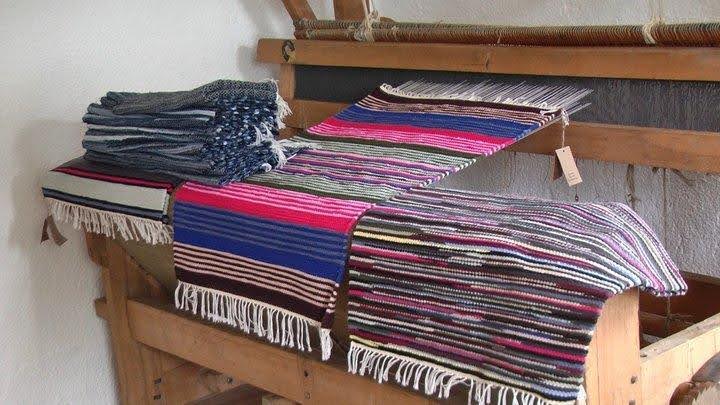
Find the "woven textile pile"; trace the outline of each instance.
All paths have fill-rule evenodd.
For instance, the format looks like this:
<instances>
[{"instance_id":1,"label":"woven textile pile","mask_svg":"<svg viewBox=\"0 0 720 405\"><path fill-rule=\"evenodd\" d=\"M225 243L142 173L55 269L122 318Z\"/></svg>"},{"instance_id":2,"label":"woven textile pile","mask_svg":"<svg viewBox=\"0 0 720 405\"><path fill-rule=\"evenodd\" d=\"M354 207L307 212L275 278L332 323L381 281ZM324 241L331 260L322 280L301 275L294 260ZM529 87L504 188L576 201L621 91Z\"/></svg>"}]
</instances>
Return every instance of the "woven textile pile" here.
<instances>
[{"instance_id":1,"label":"woven textile pile","mask_svg":"<svg viewBox=\"0 0 720 405\"><path fill-rule=\"evenodd\" d=\"M416 188L369 209L354 229L348 267L350 280L348 316L351 346L348 358L349 370L384 382L391 378L401 384L446 398L454 385L464 384L470 387L470 398L479 403L521 404L574 403L581 387L588 346L604 302L613 295L635 286L659 296L682 294L688 289L660 242L644 222L627 206L617 203L568 203L450 190Z\"/></svg>"},{"instance_id":2,"label":"woven textile pile","mask_svg":"<svg viewBox=\"0 0 720 405\"><path fill-rule=\"evenodd\" d=\"M444 398L455 385L467 384L471 401L514 404L572 403L579 394L588 347L602 305L610 296L636 286L660 296L684 293L686 286L657 238L631 210L620 204L573 204L426 188L432 183L506 147L580 109L587 89L490 83L446 85L414 81L397 87L382 85L364 99L288 141L274 140L284 111L275 84L219 81L185 93L109 93L83 117L90 127L84 141L87 155L49 172L42 189L54 217L96 233L153 243L172 242L177 279L175 306L214 322L230 325L284 346L310 352L319 340L323 360L329 357L339 287L349 273L350 371L384 382L390 379Z\"/></svg>"},{"instance_id":3,"label":"woven textile pile","mask_svg":"<svg viewBox=\"0 0 720 405\"><path fill-rule=\"evenodd\" d=\"M288 113L287 104L278 96L276 83L269 81L257 83L226 80L219 80L189 91L150 93L109 92L96 104L91 104L82 120L89 125L82 142L87 154L49 172L43 181L43 191L50 213L54 219L93 232L156 244L172 242L172 229L168 224L168 213L172 192L186 179L216 186L243 179L254 173L270 170L285 163L287 158L306 145L276 140L282 117Z\"/></svg>"},{"instance_id":4,"label":"woven textile pile","mask_svg":"<svg viewBox=\"0 0 720 405\"><path fill-rule=\"evenodd\" d=\"M249 177L245 182L218 189L195 183L185 184L176 194L174 213L174 255L179 284L176 294L176 305L213 321L235 326L279 344L310 350L310 328L319 328L324 359L330 355L330 330L334 317L338 286L343 280L351 231L359 218L374 203L383 201L413 187L425 186L472 163L477 156L487 156L562 117L564 111L573 111L587 91L567 88L540 88L523 85L502 85L487 83L472 85L444 85L421 83L410 83L396 88L384 85L363 100L308 130L307 134L292 139L296 144L312 143L314 147L300 152L281 168Z\"/></svg>"},{"instance_id":5,"label":"woven textile pile","mask_svg":"<svg viewBox=\"0 0 720 405\"><path fill-rule=\"evenodd\" d=\"M89 125L82 144L87 151L85 158L91 161L166 174L207 184L221 185L240 180L260 171L266 171L286 162L285 150L275 139L283 116L288 112L286 105L278 95L276 83L270 81L258 83L224 80L219 80L189 91L149 93L108 92L98 104L91 104L82 120ZM291 147L290 154L295 152Z\"/></svg>"}]
</instances>

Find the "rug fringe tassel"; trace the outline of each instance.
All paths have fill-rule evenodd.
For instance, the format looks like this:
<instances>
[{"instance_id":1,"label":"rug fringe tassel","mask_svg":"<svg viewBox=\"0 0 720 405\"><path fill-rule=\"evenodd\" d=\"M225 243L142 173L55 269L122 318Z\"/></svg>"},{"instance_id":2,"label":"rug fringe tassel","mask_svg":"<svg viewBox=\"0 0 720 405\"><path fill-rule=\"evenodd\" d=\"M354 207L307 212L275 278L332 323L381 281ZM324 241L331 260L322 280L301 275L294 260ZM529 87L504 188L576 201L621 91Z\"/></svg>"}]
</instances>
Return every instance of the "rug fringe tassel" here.
<instances>
[{"instance_id":1,"label":"rug fringe tassel","mask_svg":"<svg viewBox=\"0 0 720 405\"><path fill-rule=\"evenodd\" d=\"M320 342L321 344L322 360L325 361L329 359L331 354L332 346L331 329L319 329Z\"/></svg>"},{"instance_id":2,"label":"rug fringe tassel","mask_svg":"<svg viewBox=\"0 0 720 405\"><path fill-rule=\"evenodd\" d=\"M590 104L579 104L581 100L593 91L589 89L578 88L571 86L552 86L523 83L504 83L487 80L479 83L436 83L421 81L410 81L395 87L385 83L380 87L387 93L403 97L416 98L450 99L496 103L540 108L549 112L565 110L569 113L575 112Z\"/></svg>"},{"instance_id":3,"label":"rug fringe tassel","mask_svg":"<svg viewBox=\"0 0 720 405\"><path fill-rule=\"evenodd\" d=\"M416 391L421 389L421 382L425 395L435 395L439 398L444 399L448 398L452 387L459 384L463 384L470 387L468 394L468 404L529 405L549 405L563 402L551 402L532 393L511 387L504 386L444 367L362 345L352 341L348 355L348 372L355 374L370 376L379 383L387 382L390 377L391 369L395 366L394 377L395 381L404 387L412 386ZM493 390L498 393L493 396Z\"/></svg>"},{"instance_id":4,"label":"rug fringe tassel","mask_svg":"<svg viewBox=\"0 0 720 405\"><path fill-rule=\"evenodd\" d=\"M248 334L254 334L276 344L290 348L296 348L302 351L312 352L310 340L310 326L319 328L320 324L314 322L307 318L280 308L232 294L179 281L175 293L175 304L176 308L190 312L212 322L225 324L239 329ZM332 345L329 329L319 329L322 359L327 360L330 356Z\"/></svg>"},{"instance_id":5,"label":"rug fringe tassel","mask_svg":"<svg viewBox=\"0 0 720 405\"><path fill-rule=\"evenodd\" d=\"M288 116L292 114L291 108L290 107L286 100L282 98L278 92L276 97L277 111L276 118L278 129L282 129L286 127L284 123L284 119Z\"/></svg>"},{"instance_id":6,"label":"rug fringe tassel","mask_svg":"<svg viewBox=\"0 0 720 405\"><path fill-rule=\"evenodd\" d=\"M120 237L126 240L142 241L152 244L168 244L172 242L172 228L159 221L96 209L46 197L45 200L50 214L57 221L71 224L76 229L103 235L114 238Z\"/></svg>"},{"instance_id":7,"label":"rug fringe tassel","mask_svg":"<svg viewBox=\"0 0 720 405\"><path fill-rule=\"evenodd\" d=\"M273 78L268 78L260 81L263 82L271 82L275 84L277 90L276 97L277 112L276 113L276 122L278 129L284 129L286 126L283 121L286 117L292 114L291 108L290 107L286 100L284 100L279 91L279 81Z\"/></svg>"}]
</instances>

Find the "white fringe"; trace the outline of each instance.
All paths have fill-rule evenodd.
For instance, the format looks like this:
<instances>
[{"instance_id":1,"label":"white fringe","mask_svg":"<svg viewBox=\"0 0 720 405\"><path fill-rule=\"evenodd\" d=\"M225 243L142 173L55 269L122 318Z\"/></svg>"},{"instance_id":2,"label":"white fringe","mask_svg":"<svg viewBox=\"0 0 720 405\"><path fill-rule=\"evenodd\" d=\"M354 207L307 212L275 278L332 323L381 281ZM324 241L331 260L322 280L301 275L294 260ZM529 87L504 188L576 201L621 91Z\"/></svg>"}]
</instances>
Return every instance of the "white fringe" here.
<instances>
[{"instance_id":1,"label":"white fringe","mask_svg":"<svg viewBox=\"0 0 720 405\"><path fill-rule=\"evenodd\" d=\"M263 123L262 128L258 127L254 127L256 134L256 139L253 145L257 145L264 141L269 141L271 150L278 159L278 163L275 168L282 168L293 155L288 156L287 150L290 148L318 148L318 145L314 143L293 141L289 139L277 141L270 127ZM278 113L277 120L278 129L286 128L281 120L292 113L287 103L278 93L277 98ZM262 164L262 170L266 172L274 169L269 163ZM266 79L266 81L273 81L277 86L277 82L273 79Z\"/></svg>"},{"instance_id":2,"label":"white fringe","mask_svg":"<svg viewBox=\"0 0 720 405\"><path fill-rule=\"evenodd\" d=\"M288 103L283 99L278 90L276 94L276 103L277 107L276 118L276 122L278 129L282 129L286 127L283 120L292 113ZM268 78L261 81L262 82L271 82L275 84L279 90L279 81L272 78Z\"/></svg>"},{"instance_id":3,"label":"white fringe","mask_svg":"<svg viewBox=\"0 0 720 405\"><path fill-rule=\"evenodd\" d=\"M587 394L583 385L582 387L581 385L580 390L575 405L586 405L587 403Z\"/></svg>"},{"instance_id":4,"label":"white fringe","mask_svg":"<svg viewBox=\"0 0 720 405\"><path fill-rule=\"evenodd\" d=\"M126 240L142 241L152 244L168 244L172 242L172 228L160 221L96 209L59 200L53 198L45 197L48 210L55 220L59 222L69 223L76 229L99 234L114 238L119 236Z\"/></svg>"},{"instance_id":5,"label":"white fringe","mask_svg":"<svg viewBox=\"0 0 720 405\"><path fill-rule=\"evenodd\" d=\"M322 360L325 361L329 359L331 354L332 346L333 344L331 336L331 329L325 329L321 328L319 331L320 340L322 356Z\"/></svg>"},{"instance_id":6,"label":"white fringe","mask_svg":"<svg viewBox=\"0 0 720 405\"><path fill-rule=\"evenodd\" d=\"M276 99L277 109L276 120L278 127L278 129L282 129L286 127L283 120L288 116L292 114L289 104L282 98L278 92Z\"/></svg>"},{"instance_id":7,"label":"white fringe","mask_svg":"<svg viewBox=\"0 0 720 405\"><path fill-rule=\"evenodd\" d=\"M279 168L285 165L289 159L296 155L293 153L288 156L288 150L314 149L318 149L319 147L318 143L295 141L291 139L284 139L277 142L277 150L274 150L275 146L273 144L273 149L278 156L278 160L279 162L277 166Z\"/></svg>"},{"instance_id":8,"label":"white fringe","mask_svg":"<svg viewBox=\"0 0 720 405\"><path fill-rule=\"evenodd\" d=\"M380 87L387 93L403 97L424 99L433 98L488 102L512 105L534 107L549 111L567 110L571 114L585 107L590 104L579 104L581 100L593 91L589 89L584 89L571 86L551 86L527 84L523 82L514 84L509 83L493 82L489 80L474 84L465 82L457 83L434 83L421 81L410 81L395 87L385 83Z\"/></svg>"},{"instance_id":9,"label":"white fringe","mask_svg":"<svg viewBox=\"0 0 720 405\"><path fill-rule=\"evenodd\" d=\"M239 329L248 334L253 334L266 339L272 343L279 344L284 347L293 348L303 351L312 352L310 337L310 326L320 328L320 323L305 317L277 307L257 301L217 290L179 281L175 293L175 304L176 308L187 311L213 322L225 324ZM332 346L329 329L319 329L322 359L326 361L330 357Z\"/></svg>"},{"instance_id":10,"label":"white fringe","mask_svg":"<svg viewBox=\"0 0 720 405\"><path fill-rule=\"evenodd\" d=\"M297 142L290 141L290 143L283 143L289 140L282 140L280 141L276 140L271 130L264 122L261 130L259 127L255 127L256 135L256 140L253 145L259 145L261 142L266 141L270 142L270 148L272 152L276 157L278 161L276 168L281 168L286 164L289 158L286 153L285 146L293 144L301 144ZM268 172L274 168L268 163L263 163L261 167L263 171Z\"/></svg>"},{"instance_id":11,"label":"white fringe","mask_svg":"<svg viewBox=\"0 0 720 405\"><path fill-rule=\"evenodd\" d=\"M390 377L390 369L396 366L394 376L395 381L404 387L412 386L416 390L420 390L421 381L426 395L435 395L439 398L448 398L452 387L459 384L469 385L468 400L468 405L472 404L525 405L571 404L575 402L561 402L549 401L530 392L515 388L505 386L435 364L362 345L352 341L348 354L348 372L355 374L372 376L378 383L387 382ZM494 390L498 393L493 395Z\"/></svg>"}]
</instances>

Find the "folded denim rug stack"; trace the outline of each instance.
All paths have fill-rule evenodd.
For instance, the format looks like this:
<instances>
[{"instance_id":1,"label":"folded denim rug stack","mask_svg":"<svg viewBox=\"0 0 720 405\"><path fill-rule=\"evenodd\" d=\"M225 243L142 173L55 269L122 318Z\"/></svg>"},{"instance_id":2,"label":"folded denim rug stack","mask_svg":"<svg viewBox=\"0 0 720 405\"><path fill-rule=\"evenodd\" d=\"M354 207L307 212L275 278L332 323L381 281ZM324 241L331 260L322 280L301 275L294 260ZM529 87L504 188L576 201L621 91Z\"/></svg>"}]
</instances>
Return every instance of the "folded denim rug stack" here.
<instances>
[{"instance_id":1,"label":"folded denim rug stack","mask_svg":"<svg viewBox=\"0 0 720 405\"><path fill-rule=\"evenodd\" d=\"M207 184L220 185L242 180L250 175L282 165L290 154L297 152L291 144L281 144L275 139L283 117L289 112L287 106L278 95L276 83L269 81L257 83L226 80L219 80L189 91L149 93L108 92L97 104L91 104L82 120L89 125L83 141L87 160L170 175Z\"/></svg>"},{"instance_id":2,"label":"folded denim rug stack","mask_svg":"<svg viewBox=\"0 0 720 405\"><path fill-rule=\"evenodd\" d=\"M293 142L314 143L315 147L300 152L281 168L249 177L245 182L218 189L190 181L176 192L174 211L174 257L179 284L176 294L176 306L213 321L235 326L279 344L309 350L310 328L318 328L324 358L329 357L331 345L329 332L333 322L339 284L343 281L351 231L362 214L375 203L384 201L410 188L428 185L471 164L477 156L487 156L562 118L565 111L573 111L588 90L485 83L474 85L445 85L422 83L409 83L396 88L384 85L359 102L294 138Z\"/></svg>"},{"instance_id":3,"label":"folded denim rug stack","mask_svg":"<svg viewBox=\"0 0 720 405\"><path fill-rule=\"evenodd\" d=\"M349 262L348 322L351 341L348 362L350 372L372 376L380 383L392 378L398 383L446 398L454 385L470 386L469 399L482 403L537 405L554 403L574 404L582 385L585 360L598 317L607 298L636 286L657 296L682 295L688 288L654 232L628 207L619 203L571 203L452 190L418 188L397 196L368 210L354 229Z\"/></svg>"}]
</instances>

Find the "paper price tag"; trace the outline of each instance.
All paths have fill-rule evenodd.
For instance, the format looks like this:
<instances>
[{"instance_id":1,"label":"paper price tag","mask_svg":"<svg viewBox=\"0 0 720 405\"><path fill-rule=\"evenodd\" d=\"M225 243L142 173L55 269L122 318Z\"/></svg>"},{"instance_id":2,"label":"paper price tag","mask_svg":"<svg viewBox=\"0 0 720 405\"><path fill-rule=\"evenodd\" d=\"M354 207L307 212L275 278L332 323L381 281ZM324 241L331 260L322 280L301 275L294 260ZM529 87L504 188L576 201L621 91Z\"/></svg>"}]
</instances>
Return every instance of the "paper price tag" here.
<instances>
[{"instance_id":1,"label":"paper price tag","mask_svg":"<svg viewBox=\"0 0 720 405\"><path fill-rule=\"evenodd\" d=\"M581 177L571 150L569 146L566 146L555 151L560 167L565 178L569 186L573 186L583 182Z\"/></svg>"}]
</instances>

